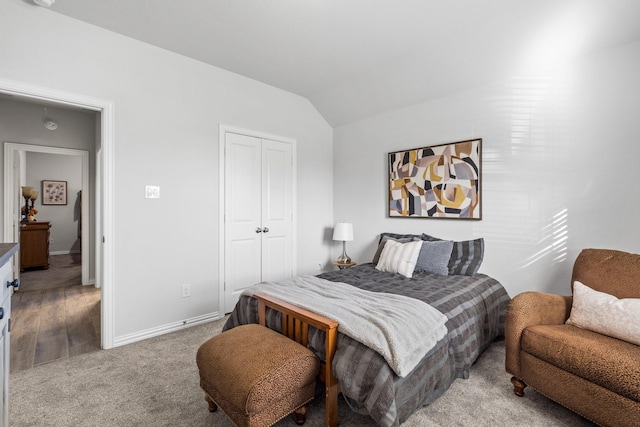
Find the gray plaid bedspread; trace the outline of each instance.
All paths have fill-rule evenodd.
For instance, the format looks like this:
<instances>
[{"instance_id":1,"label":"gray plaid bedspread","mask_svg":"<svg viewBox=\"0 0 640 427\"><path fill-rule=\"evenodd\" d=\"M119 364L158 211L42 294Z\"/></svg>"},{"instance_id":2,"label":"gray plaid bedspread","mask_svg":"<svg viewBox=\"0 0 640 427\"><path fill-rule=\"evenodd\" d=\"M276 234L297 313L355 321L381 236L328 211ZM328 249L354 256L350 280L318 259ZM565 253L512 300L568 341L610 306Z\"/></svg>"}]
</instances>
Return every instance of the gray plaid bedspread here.
<instances>
[{"instance_id":1,"label":"gray plaid bedspread","mask_svg":"<svg viewBox=\"0 0 640 427\"><path fill-rule=\"evenodd\" d=\"M328 280L344 282L369 291L395 293L419 299L435 307L448 318L447 325L448 332L424 358L410 374L403 378L397 377L379 354L347 336L339 334L336 354L333 365L334 372L340 383L342 394L354 411L367 414L380 426L396 426L405 421L417 408L433 402L445 392L456 378L468 378L470 367L491 342L504 334L504 319L510 298L501 284L491 277L480 274L473 276L442 276L416 272L411 280L397 274L378 272L371 263L317 276ZM241 324L257 323L257 300L249 297L241 297L223 330L230 329ZM315 331L310 336L310 347L320 356L324 347L323 332ZM280 330L279 314L272 311L267 316L267 325L273 329Z\"/></svg>"}]
</instances>

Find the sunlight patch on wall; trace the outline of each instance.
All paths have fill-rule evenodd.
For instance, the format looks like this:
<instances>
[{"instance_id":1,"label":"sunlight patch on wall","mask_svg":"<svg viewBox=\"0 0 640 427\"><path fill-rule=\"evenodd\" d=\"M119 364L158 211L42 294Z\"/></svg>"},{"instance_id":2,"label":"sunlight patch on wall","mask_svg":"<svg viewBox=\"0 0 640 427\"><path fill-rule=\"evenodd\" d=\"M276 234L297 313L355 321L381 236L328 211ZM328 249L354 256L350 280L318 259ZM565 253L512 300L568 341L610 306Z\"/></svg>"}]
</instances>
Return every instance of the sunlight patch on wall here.
<instances>
[{"instance_id":1,"label":"sunlight patch on wall","mask_svg":"<svg viewBox=\"0 0 640 427\"><path fill-rule=\"evenodd\" d=\"M529 157L533 155L544 157L546 153L546 147L549 134L546 113L551 83L549 79L543 78L538 79L528 78L526 79L514 79L510 93L511 99L509 112L511 152L514 156L525 155Z\"/></svg>"},{"instance_id":2,"label":"sunlight patch on wall","mask_svg":"<svg viewBox=\"0 0 640 427\"><path fill-rule=\"evenodd\" d=\"M524 269L545 258L555 264L566 260L568 229L568 211L561 196L563 185L558 180L563 168L563 162L570 161L561 147L565 144L562 130L567 126L563 119L562 98L558 92L557 80L546 77L513 79L511 91L510 126L510 151L513 158L519 159L521 166L513 172L525 178L517 181L526 184L519 189L527 193L527 210L524 215L528 224L526 235L528 251L535 250L519 267Z\"/></svg>"},{"instance_id":3,"label":"sunlight patch on wall","mask_svg":"<svg viewBox=\"0 0 640 427\"><path fill-rule=\"evenodd\" d=\"M536 263L546 257L550 257L554 263L559 263L567 260L567 241L569 236L568 213L568 209L565 208L554 214L547 225L542 228L542 238L538 244L545 246L537 252L529 257L519 268L526 268Z\"/></svg>"},{"instance_id":4,"label":"sunlight patch on wall","mask_svg":"<svg viewBox=\"0 0 640 427\"><path fill-rule=\"evenodd\" d=\"M492 237L491 246L507 251L509 259L502 259L501 265L514 273L531 268L536 264L554 265L566 261L569 230L569 212L565 198L567 189L561 177L569 164L575 160L575 153L570 153L567 148L567 99L564 79L544 77L514 77L505 83L499 90L492 93L491 108L501 119L500 134L485 146L482 163L484 180L483 203L491 208L491 223L476 224L476 232Z\"/></svg>"}]
</instances>

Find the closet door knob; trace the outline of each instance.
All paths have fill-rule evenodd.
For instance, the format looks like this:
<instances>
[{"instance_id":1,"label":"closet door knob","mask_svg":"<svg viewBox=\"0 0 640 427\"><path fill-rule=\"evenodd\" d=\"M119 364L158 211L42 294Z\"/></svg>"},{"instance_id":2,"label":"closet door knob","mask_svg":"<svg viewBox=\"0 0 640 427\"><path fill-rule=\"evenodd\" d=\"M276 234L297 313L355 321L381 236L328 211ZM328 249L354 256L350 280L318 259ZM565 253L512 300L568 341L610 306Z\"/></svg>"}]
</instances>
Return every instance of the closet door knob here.
<instances>
[{"instance_id":1,"label":"closet door knob","mask_svg":"<svg viewBox=\"0 0 640 427\"><path fill-rule=\"evenodd\" d=\"M17 289L18 288L20 284L19 279L15 279L12 281L7 281L7 283L6 287L9 288L11 286L12 286Z\"/></svg>"},{"instance_id":2,"label":"closet door knob","mask_svg":"<svg viewBox=\"0 0 640 427\"><path fill-rule=\"evenodd\" d=\"M0 309L0 320L4 318L4 310L1 306Z\"/></svg>"},{"instance_id":3,"label":"closet door knob","mask_svg":"<svg viewBox=\"0 0 640 427\"><path fill-rule=\"evenodd\" d=\"M261 233L263 230L261 228L257 227L255 230L256 233Z\"/></svg>"},{"instance_id":4,"label":"closet door knob","mask_svg":"<svg viewBox=\"0 0 640 427\"><path fill-rule=\"evenodd\" d=\"M269 228L265 227L264 227L262 231L265 233L268 233L269 232Z\"/></svg>"}]
</instances>

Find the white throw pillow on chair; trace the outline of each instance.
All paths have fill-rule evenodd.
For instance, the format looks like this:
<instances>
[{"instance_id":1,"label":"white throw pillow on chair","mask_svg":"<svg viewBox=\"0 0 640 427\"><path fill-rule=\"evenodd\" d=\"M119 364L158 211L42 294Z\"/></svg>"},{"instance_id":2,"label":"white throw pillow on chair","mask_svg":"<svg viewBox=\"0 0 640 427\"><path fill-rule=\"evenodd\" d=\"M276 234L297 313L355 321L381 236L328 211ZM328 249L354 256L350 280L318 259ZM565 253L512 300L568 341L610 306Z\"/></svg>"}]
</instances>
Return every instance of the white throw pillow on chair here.
<instances>
[{"instance_id":1,"label":"white throw pillow on chair","mask_svg":"<svg viewBox=\"0 0 640 427\"><path fill-rule=\"evenodd\" d=\"M619 299L612 295L594 290L578 281L574 281L573 290L573 301L570 316L566 323L572 325L626 341L640 346L640 298L629 298Z\"/></svg>"}]
</instances>

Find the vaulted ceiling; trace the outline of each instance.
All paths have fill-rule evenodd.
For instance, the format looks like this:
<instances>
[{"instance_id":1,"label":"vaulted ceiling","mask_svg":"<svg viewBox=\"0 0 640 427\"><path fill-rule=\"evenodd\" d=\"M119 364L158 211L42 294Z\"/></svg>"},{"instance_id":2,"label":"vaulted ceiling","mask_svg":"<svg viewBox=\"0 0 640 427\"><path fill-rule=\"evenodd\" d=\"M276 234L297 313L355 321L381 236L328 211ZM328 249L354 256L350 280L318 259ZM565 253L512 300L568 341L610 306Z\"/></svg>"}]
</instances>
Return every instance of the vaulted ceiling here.
<instances>
[{"instance_id":1,"label":"vaulted ceiling","mask_svg":"<svg viewBox=\"0 0 640 427\"><path fill-rule=\"evenodd\" d=\"M499 79L550 66L571 57L618 44L640 39L640 0L630 0L182 0L56 0L51 10L274 86L307 98L333 127L337 127L388 111L405 107Z\"/></svg>"}]
</instances>

